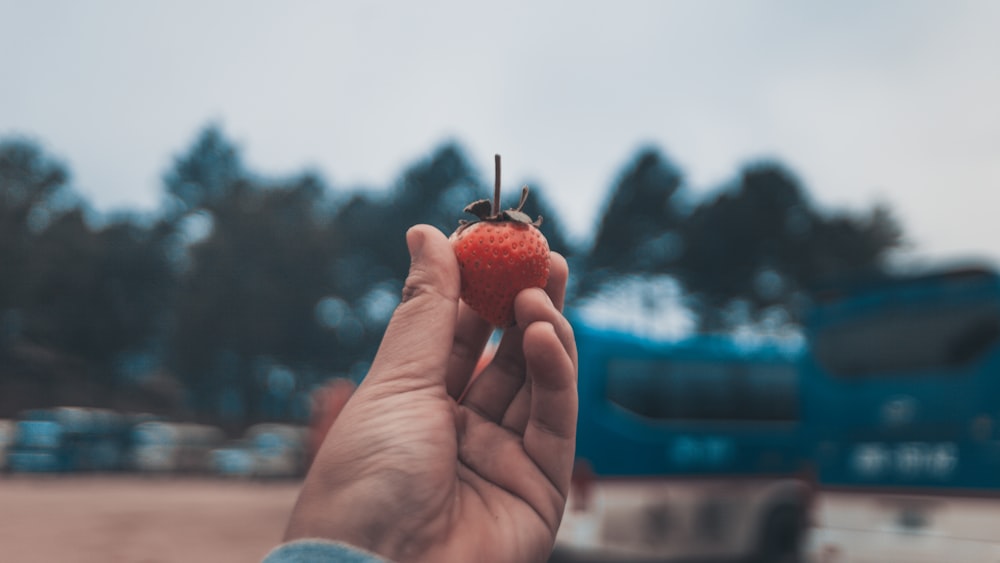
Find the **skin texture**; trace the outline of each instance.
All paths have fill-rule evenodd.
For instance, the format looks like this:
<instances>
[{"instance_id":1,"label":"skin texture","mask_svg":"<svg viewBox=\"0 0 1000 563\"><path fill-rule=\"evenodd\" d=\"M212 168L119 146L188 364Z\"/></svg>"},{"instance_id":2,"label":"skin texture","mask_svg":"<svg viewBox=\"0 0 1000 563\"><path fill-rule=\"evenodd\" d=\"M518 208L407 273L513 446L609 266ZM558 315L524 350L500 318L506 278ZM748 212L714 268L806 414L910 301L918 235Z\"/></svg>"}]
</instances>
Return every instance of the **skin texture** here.
<instances>
[{"instance_id":1,"label":"skin texture","mask_svg":"<svg viewBox=\"0 0 1000 563\"><path fill-rule=\"evenodd\" d=\"M460 284L458 264L448 238L433 227L418 225L406 233L412 262L401 303L394 314L369 373L334 422L308 474L288 525L285 540L315 536L347 542L395 561L449 561L542 562L549 557L565 505L573 466L577 404L577 357L572 328L561 313L568 271L565 258L553 252L548 287L523 290L515 299L516 325L506 330L490 364L469 384L493 328L459 300Z\"/></svg>"}]
</instances>

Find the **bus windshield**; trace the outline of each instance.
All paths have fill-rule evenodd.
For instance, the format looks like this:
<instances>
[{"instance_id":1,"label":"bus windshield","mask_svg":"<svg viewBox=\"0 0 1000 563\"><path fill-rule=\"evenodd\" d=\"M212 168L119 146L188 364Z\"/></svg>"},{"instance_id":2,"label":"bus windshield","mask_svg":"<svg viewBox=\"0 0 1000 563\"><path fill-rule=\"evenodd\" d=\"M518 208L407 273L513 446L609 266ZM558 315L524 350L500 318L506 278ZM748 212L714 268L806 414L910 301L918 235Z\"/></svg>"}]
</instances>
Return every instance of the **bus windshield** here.
<instances>
[{"instance_id":1,"label":"bus windshield","mask_svg":"<svg viewBox=\"0 0 1000 563\"><path fill-rule=\"evenodd\" d=\"M813 343L815 357L822 367L832 374L844 376L860 376L911 373L932 370L953 370L975 361L995 347L1000 337L1000 303L994 300L986 303L980 301L924 307L911 305L860 316L821 330L814 336Z\"/></svg>"}]
</instances>

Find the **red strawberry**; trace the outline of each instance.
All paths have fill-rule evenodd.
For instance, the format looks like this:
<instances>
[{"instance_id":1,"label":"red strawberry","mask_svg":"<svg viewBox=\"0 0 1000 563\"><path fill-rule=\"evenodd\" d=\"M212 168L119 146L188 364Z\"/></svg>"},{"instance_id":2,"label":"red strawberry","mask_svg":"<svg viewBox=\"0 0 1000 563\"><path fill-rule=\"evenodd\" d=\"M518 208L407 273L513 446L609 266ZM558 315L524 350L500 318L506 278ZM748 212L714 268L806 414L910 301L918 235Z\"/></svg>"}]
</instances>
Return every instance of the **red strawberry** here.
<instances>
[{"instance_id":1,"label":"red strawberry","mask_svg":"<svg viewBox=\"0 0 1000 563\"><path fill-rule=\"evenodd\" d=\"M528 195L528 186L523 187L520 203L517 208L499 212L500 180L500 156L495 155L496 177L493 201L482 199L469 205L463 210L477 216L480 220L471 222L463 221L450 238L458 260L461 274L461 296L466 304L494 326L507 327L514 324L513 302L515 297L521 290L531 287L544 287L548 281L550 258L547 240L540 231L541 217L534 221L521 211Z\"/></svg>"}]
</instances>

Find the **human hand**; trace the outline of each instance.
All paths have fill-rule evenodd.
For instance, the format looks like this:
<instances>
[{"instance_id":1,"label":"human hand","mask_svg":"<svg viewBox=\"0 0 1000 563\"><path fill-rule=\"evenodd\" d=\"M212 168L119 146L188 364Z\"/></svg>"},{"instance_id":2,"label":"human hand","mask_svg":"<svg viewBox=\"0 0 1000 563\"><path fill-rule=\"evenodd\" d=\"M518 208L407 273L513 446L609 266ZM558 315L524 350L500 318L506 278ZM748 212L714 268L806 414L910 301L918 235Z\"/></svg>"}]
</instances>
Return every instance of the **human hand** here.
<instances>
[{"instance_id":1,"label":"human hand","mask_svg":"<svg viewBox=\"0 0 1000 563\"><path fill-rule=\"evenodd\" d=\"M577 408L577 354L571 326L561 313L568 274L565 258L553 252L547 288L522 290L515 302L517 326L506 329L491 364L470 384L471 375L493 329L459 300L460 278L456 258L448 240L439 230L418 225L406 233L412 260L401 303L393 315L369 372L333 424L307 476L290 520L285 539L324 538L342 541L396 561L468 562L472 561L523 562L547 560L566 504L574 457Z\"/></svg>"}]
</instances>

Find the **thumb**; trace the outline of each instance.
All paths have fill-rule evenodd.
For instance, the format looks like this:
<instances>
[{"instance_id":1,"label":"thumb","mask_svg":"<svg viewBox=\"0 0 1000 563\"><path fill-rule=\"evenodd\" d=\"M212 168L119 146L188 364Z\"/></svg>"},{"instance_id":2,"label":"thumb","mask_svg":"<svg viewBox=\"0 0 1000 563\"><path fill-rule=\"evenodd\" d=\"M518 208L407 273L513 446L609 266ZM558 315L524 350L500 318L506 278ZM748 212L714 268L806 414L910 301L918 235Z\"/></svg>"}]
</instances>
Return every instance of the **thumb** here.
<instances>
[{"instance_id":1,"label":"thumb","mask_svg":"<svg viewBox=\"0 0 1000 563\"><path fill-rule=\"evenodd\" d=\"M429 380L443 384L446 365L451 352L457 316L460 291L460 276L457 261L451 244L442 232L427 225L416 225L406 232L406 241L411 257L410 269L404 285L401 302L394 312L368 375L373 381L410 378L425 383Z\"/></svg>"}]
</instances>

